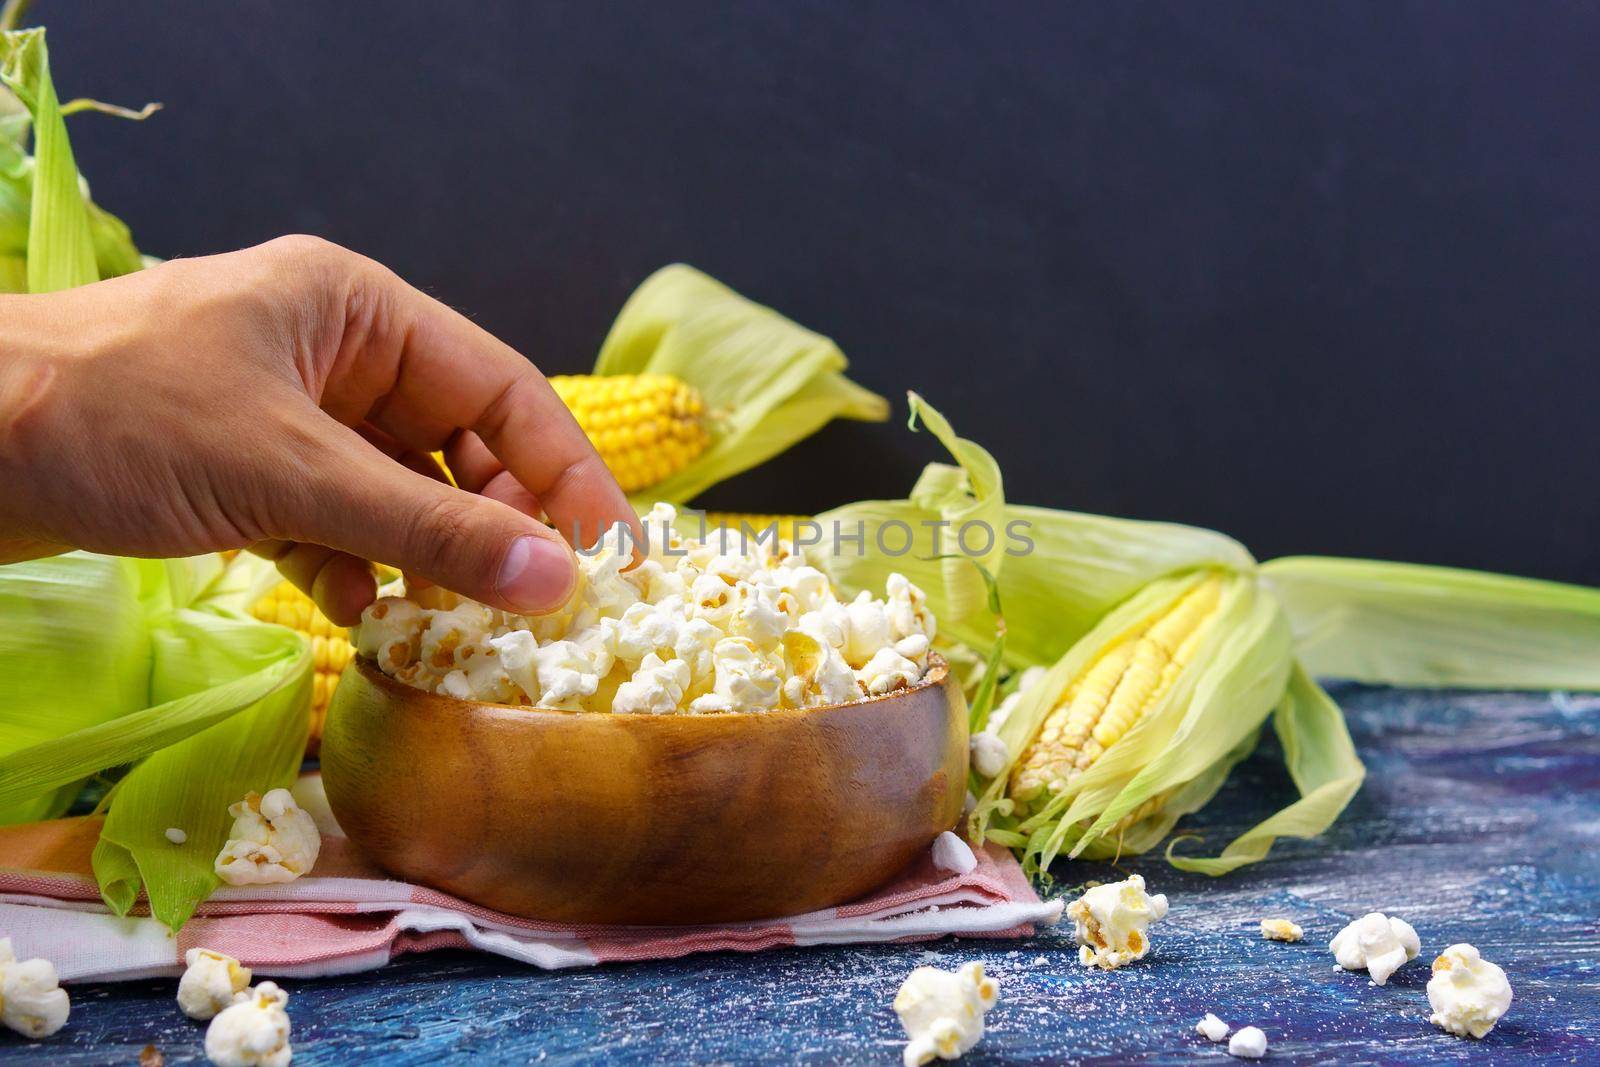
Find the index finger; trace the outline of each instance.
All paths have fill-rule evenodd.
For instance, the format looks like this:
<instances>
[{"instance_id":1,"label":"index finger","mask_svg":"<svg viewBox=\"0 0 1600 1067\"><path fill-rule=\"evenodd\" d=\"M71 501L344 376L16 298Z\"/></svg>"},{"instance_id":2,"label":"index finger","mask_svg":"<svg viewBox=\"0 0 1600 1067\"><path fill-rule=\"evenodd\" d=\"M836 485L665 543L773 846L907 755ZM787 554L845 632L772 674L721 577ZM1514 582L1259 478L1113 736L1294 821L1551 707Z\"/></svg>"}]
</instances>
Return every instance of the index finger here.
<instances>
[{"instance_id":1,"label":"index finger","mask_svg":"<svg viewBox=\"0 0 1600 1067\"><path fill-rule=\"evenodd\" d=\"M585 547L619 521L637 530L635 514L618 484L554 389L529 360L456 312L380 269L363 283L380 288L370 305L383 308L381 329L368 329L360 351L342 351L325 387L325 407L364 412L367 420L415 449L435 451L464 429L475 433L515 479L537 497L552 525L575 547Z\"/></svg>"}]
</instances>

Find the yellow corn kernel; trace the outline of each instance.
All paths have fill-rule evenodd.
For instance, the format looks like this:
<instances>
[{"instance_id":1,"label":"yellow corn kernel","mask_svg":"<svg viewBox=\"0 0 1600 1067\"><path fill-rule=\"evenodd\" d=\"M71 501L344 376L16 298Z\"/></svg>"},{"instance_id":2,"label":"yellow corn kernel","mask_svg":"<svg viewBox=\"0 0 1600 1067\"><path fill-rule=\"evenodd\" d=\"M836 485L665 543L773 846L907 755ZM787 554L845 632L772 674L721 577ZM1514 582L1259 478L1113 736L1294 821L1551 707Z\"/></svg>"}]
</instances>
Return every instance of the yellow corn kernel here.
<instances>
[{"instance_id":1,"label":"yellow corn kernel","mask_svg":"<svg viewBox=\"0 0 1600 1067\"><path fill-rule=\"evenodd\" d=\"M722 512L705 512L706 528L713 529L726 527L735 530L747 529L758 535L775 526L779 537L792 542L796 540L796 523L810 517L794 514Z\"/></svg>"},{"instance_id":2,"label":"yellow corn kernel","mask_svg":"<svg viewBox=\"0 0 1600 1067\"><path fill-rule=\"evenodd\" d=\"M1023 753L1013 773L1009 795L1023 807L1044 794L1059 792L1090 767L1166 696L1193 655L1219 605L1223 581L1215 575L1196 585L1162 614L1131 630L1101 652L1066 690L1060 703L1048 714L1032 745Z\"/></svg>"},{"instance_id":3,"label":"yellow corn kernel","mask_svg":"<svg viewBox=\"0 0 1600 1067\"><path fill-rule=\"evenodd\" d=\"M307 635L311 643L313 662L312 692L309 711L311 723L310 750L314 751L319 741L329 702L339 678L354 656L347 629L334 625L315 605L313 601L285 580L251 607L251 614L258 619L290 628Z\"/></svg>"},{"instance_id":4,"label":"yellow corn kernel","mask_svg":"<svg viewBox=\"0 0 1600 1067\"><path fill-rule=\"evenodd\" d=\"M600 376L592 375L554 376L549 381L626 493L644 490L676 474L700 455L710 443L705 405L697 389L674 376L658 374Z\"/></svg>"}]
</instances>

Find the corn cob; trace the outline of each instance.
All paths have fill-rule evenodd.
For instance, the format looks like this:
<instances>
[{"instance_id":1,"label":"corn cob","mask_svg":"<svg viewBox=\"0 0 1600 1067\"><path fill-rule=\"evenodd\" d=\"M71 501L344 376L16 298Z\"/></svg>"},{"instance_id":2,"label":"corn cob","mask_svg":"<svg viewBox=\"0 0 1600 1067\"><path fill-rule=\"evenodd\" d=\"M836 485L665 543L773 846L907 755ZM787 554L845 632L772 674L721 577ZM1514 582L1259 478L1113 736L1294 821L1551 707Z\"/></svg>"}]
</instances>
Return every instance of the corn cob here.
<instances>
[{"instance_id":1,"label":"corn cob","mask_svg":"<svg viewBox=\"0 0 1600 1067\"><path fill-rule=\"evenodd\" d=\"M698 389L675 377L662 374L596 376L592 375L554 376L549 382L570 410L625 492L634 493L659 483L682 470L704 452L710 441L705 406Z\"/></svg>"},{"instance_id":2,"label":"corn cob","mask_svg":"<svg viewBox=\"0 0 1600 1067\"><path fill-rule=\"evenodd\" d=\"M1022 809L1049 795L1060 793L1131 729L1172 688L1199 645L1219 605L1223 581L1218 575L1200 582L1163 613L1128 632L1100 654L1068 688L1059 704L1047 715L1031 746L1024 751L1013 772L1009 796Z\"/></svg>"},{"instance_id":3,"label":"corn cob","mask_svg":"<svg viewBox=\"0 0 1600 1067\"><path fill-rule=\"evenodd\" d=\"M776 526L780 538L793 542L796 538L796 524L810 516L794 514L782 514L719 512L705 512L707 528L728 528L736 530L747 528L757 534Z\"/></svg>"},{"instance_id":4,"label":"corn cob","mask_svg":"<svg viewBox=\"0 0 1600 1067\"><path fill-rule=\"evenodd\" d=\"M353 650L346 628L333 625L311 600L288 581L280 583L252 607L251 614L260 620L284 626L307 635L311 643L314 665L312 692L309 711L311 723L308 751L316 752L329 702L341 674L352 658Z\"/></svg>"}]
</instances>

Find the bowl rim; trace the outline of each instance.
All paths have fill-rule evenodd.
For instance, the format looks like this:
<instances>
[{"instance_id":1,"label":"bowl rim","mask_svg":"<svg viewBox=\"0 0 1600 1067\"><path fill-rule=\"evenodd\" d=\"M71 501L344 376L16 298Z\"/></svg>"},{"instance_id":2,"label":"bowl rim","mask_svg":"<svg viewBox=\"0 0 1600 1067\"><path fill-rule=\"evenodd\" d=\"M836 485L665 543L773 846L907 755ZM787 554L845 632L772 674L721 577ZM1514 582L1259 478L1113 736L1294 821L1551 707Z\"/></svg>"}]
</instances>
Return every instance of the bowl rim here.
<instances>
[{"instance_id":1,"label":"bowl rim","mask_svg":"<svg viewBox=\"0 0 1600 1067\"><path fill-rule=\"evenodd\" d=\"M928 666L923 677L916 685L859 700L800 708L778 708L760 711L679 712L664 714L628 714L611 711L579 711L464 699L411 686L387 674L371 658L358 654L352 656L351 665L357 668L365 680L378 686L390 696L399 699L421 698L458 705L467 710L517 713L524 716L558 716L569 719L644 722L680 721L714 722L719 721L770 721L776 718L799 718L829 711L870 707L942 685L951 678L948 660L931 648L928 653Z\"/></svg>"}]
</instances>

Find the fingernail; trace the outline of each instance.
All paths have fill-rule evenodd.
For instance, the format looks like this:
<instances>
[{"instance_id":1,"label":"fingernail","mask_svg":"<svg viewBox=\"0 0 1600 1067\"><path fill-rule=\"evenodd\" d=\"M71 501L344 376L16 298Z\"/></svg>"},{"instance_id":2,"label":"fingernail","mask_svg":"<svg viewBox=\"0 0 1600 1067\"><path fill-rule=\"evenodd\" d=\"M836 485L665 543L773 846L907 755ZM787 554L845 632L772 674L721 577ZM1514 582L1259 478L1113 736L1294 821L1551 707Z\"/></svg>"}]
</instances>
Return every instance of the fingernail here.
<instances>
[{"instance_id":1,"label":"fingernail","mask_svg":"<svg viewBox=\"0 0 1600 1067\"><path fill-rule=\"evenodd\" d=\"M516 538L506 553L496 583L496 591L505 602L517 611L532 613L551 610L561 605L569 594L575 579L573 555L565 546L545 538L529 535Z\"/></svg>"}]
</instances>

